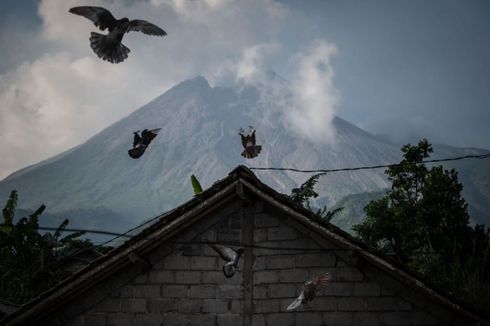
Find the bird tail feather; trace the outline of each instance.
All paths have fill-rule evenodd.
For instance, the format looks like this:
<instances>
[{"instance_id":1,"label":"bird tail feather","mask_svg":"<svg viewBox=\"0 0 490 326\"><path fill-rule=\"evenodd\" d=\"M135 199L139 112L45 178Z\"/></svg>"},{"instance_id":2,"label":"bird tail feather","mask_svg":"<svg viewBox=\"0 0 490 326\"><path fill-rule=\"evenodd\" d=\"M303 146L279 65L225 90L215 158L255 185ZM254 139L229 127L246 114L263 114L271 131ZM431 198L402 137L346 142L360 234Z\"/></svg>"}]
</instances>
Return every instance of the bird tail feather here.
<instances>
[{"instance_id":1,"label":"bird tail feather","mask_svg":"<svg viewBox=\"0 0 490 326\"><path fill-rule=\"evenodd\" d=\"M232 278L235 273L235 267L232 263L228 263L223 266L223 270L224 274L227 278Z\"/></svg>"},{"instance_id":2,"label":"bird tail feather","mask_svg":"<svg viewBox=\"0 0 490 326\"><path fill-rule=\"evenodd\" d=\"M125 46L120 42L116 43L108 42L107 43L106 36L98 33L92 32L90 39L90 45L93 50L99 58L112 63L118 63L124 61L128 56L130 49Z\"/></svg>"},{"instance_id":3,"label":"bird tail feather","mask_svg":"<svg viewBox=\"0 0 490 326\"><path fill-rule=\"evenodd\" d=\"M303 302L304 296L303 292L302 292L299 297L292 302L286 309L289 311L293 310L301 306Z\"/></svg>"},{"instance_id":4,"label":"bird tail feather","mask_svg":"<svg viewBox=\"0 0 490 326\"><path fill-rule=\"evenodd\" d=\"M129 156L134 159L137 159L143 155L147 147L142 145L129 150L128 151Z\"/></svg>"},{"instance_id":5,"label":"bird tail feather","mask_svg":"<svg viewBox=\"0 0 490 326\"><path fill-rule=\"evenodd\" d=\"M241 154L243 157L248 158L253 158L257 156L261 152L262 146L260 145L253 145L244 149L244 150Z\"/></svg>"}]
</instances>

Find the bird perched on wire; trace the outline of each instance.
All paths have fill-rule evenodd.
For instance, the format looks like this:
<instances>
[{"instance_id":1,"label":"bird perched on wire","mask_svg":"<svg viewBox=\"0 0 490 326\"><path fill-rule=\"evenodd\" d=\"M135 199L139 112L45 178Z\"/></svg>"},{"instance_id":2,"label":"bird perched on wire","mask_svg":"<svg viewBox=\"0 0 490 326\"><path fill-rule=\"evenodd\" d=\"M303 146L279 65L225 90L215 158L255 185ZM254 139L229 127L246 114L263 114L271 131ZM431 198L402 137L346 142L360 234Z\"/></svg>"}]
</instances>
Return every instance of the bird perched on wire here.
<instances>
[{"instance_id":1,"label":"bird perched on wire","mask_svg":"<svg viewBox=\"0 0 490 326\"><path fill-rule=\"evenodd\" d=\"M133 148L128 151L129 156L134 159L141 157L150 143L157 135L161 128L152 129L151 130L145 129L139 135L138 132L140 131L133 132L134 136L133 141Z\"/></svg>"},{"instance_id":2,"label":"bird perched on wire","mask_svg":"<svg viewBox=\"0 0 490 326\"><path fill-rule=\"evenodd\" d=\"M228 278L232 278L238 268L238 262L240 258L244 251L242 248L235 250L231 248L219 245L210 244L210 247L214 249L227 263L222 268L225 276Z\"/></svg>"},{"instance_id":3,"label":"bird perched on wire","mask_svg":"<svg viewBox=\"0 0 490 326\"><path fill-rule=\"evenodd\" d=\"M262 146L260 145L256 145L255 129L251 126L248 127L253 130L251 134L244 135L244 130L240 127L239 134L241 137L241 141L244 148L243 152L241 154L243 157L248 158L253 158L257 156L261 152Z\"/></svg>"},{"instance_id":4,"label":"bird perched on wire","mask_svg":"<svg viewBox=\"0 0 490 326\"><path fill-rule=\"evenodd\" d=\"M101 7L88 6L72 7L68 12L85 17L92 21L98 27L103 31L108 29L109 33L106 35L92 32L90 38L90 46L100 59L113 63L118 63L124 61L128 56L130 49L123 45L121 42L125 33L132 31L138 31L148 35L163 36L168 34L164 30L157 26L144 20L130 20L126 17L118 20L106 9Z\"/></svg>"},{"instance_id":5,"label":"bird perched on wire","mask_svg":"<svg viewBox=\"0 0 490 326\"><path fill-rule=\"evenodd\" d=\"M302 291L296 300L293 301L287 308L288 311L293 310L304 304L306 304L314 299L317 294L319 290L327 286L332 276L327 272L325 272L305 283Z\"/></svg>"}]
</instances>

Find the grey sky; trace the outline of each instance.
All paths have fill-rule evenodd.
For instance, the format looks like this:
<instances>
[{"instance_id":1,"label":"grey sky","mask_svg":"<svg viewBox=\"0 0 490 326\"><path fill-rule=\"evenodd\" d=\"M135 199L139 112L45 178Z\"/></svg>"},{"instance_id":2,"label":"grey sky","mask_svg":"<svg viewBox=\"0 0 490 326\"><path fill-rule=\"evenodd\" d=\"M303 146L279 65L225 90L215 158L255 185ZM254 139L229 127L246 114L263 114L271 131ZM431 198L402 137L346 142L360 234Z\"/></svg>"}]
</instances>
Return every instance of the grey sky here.
<instances>
[{"instance_id":1,"label":"grey sky","mask_svg":"<svg viewBox=\"0 0 490 326\"><path fill-rule=\"evenodd\" d=\"M97 61L88 45L88 32L96 30L90 22L55 9L62 5L101 4L104 0L42 0L7 1L0 0L0 98L6 108L0 108L0 138L9 150L9 161L2 157L0 164L0 177L80 143L109 124L121 118L183 79L202 74L215 83L225 83L228 70L243 58L246 50L258 46L279 49L262 55L260 67L274 70L294 83L297 75L295 58L315 40L322 39L336 47L336 53L328 61L334 71L333 86L341 97L335 108L336 114L373 133L383 135L396 143L426 137L433 142L462 146L490 148L490 1L460 0L361 1L337 0L282 1L262 0L245 1L233 6L234 0L206 0L198 1L170 0L128 1L128 6L122 5L122 1L105 1L105 6L121 14L155 21L170 33L168 39L148 39L139 35L128 35L126 44L132 51L129 60L115 69ZM123 86L112 83L130 76L140 79L139 83L129 82ZM134 96L114 88L135 88ZM16 131L21 128L32 129L30 137ZM57 132L49 131L58 123L67 124ZM101 90L107 90L113 99L103 99ZM78 74L76 78L69 74L71 69ZM103 73L105 77L95 78L97 73ZM140 89L142 81L148 85ZM90 93L94 101L86 99ZM116 102L124 94L128 97ZM36 129L40 121L45 124Z\"/></svg>"}]
</instances>

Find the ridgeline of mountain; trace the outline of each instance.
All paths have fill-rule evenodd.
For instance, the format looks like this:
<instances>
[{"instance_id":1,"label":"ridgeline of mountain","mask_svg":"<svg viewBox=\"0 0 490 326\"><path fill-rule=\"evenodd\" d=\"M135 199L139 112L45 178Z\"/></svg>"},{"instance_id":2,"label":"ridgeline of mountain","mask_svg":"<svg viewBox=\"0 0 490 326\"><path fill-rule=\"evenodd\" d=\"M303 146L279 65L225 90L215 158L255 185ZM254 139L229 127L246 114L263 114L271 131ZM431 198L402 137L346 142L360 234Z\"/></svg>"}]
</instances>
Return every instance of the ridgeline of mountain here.
<instances>
[{"instance_id":1,"label":"ridgeline of mountain","mask_svg":"<svg viewBox=\"0 0 490 326\"><path fill-rule=\"evenodd\" d=\"M189 176L194 173L204 187L208 187L238 165L288 167L303 169L353 167L398 162L401 156L399 148L354 126L338 117L334 119L333 125L336 130L336 140L331 143L312 143L299 137L283 126L280 109L274 106L274 101L265 100L258 89L252 86L231 88L211 87L202 76L179 84L123 119L113 124L81 145L45 161L15 172L0 182L0 203L4 203L12 189L18 189L20 209L34 209L43 203L47 205L45 225L55 225L61 218L69 218L71 227L84 227L109 229L113 231L123 231L155 215L171 209L193 196ZM389 186L382 169L333 173L321 178L317 190L322 196L319 201L331 204L350 194L378 191ZM485 209L490 201L490 169L480 166L476 171L474 164L465 162L460 173L477 201L469 204ZM299 173L271 171L255 171L259 178L280 192L286 193L306 180L308 175ZM143 156L137 160L131 159L126 152L132 146L132 132L146 128L162 128ZM238 132L240 127L247 128L250 124L257 129L257 143L263 146L262 153L255 160L246 160L240 156L242 149ZM456 155L487 152L479 149L456 149L448 146L434 156L441 157L449 153Z\"/></svg>"}]
</instances>

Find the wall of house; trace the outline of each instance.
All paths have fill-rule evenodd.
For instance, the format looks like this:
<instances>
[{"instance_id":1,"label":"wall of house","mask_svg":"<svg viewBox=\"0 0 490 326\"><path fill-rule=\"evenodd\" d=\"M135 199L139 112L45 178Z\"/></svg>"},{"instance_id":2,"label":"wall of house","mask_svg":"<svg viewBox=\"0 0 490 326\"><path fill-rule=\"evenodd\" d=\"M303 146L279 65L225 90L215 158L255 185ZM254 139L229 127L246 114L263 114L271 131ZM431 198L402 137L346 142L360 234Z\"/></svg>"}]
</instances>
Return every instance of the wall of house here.
<instances>
[{"instance_id":1,"label":"wall of house","mask_svg":"<svg viewBox=\"0 0 490 326\"><path fill-rule=\"evenodd\" d=\"M242 210L224 211L205 217L173 240L157 249L146 258L151 264L151 268L134 277L115 290L107 291L104 296L90 294L103 288L103 284L88 291L79 302L90 302L90 298L95 298L82 314L70 308L78 301L66 306L63 320L72 319L68 324L81 326L94 325L166 325L234 326L343 325L449 325L454 316L415 293L410 289L376 269L358 262L355 255L325 240L314 241L300 225L273 209L259 202ZM252 241L256 248L247 247L238 271L233 278L227 280L222 271L223 260L207 245L206 241ZM324 271L331 272L332 281L310 305L289 313L286 308L300 292L304 283ZM182 245L190 239L193 245ZM53 320L45 322L53 325L57 323Z\"/></svg>"},{"instance_id":2,"label":"wall of house","mask_svg":"<svg viewBox=\"0 0 490 326\"><path fill-rule=\"evenodd\" d=\"M340 257L348 255L333 244L325 243L321 247L296 230L280 221L287 219L285 216L273 216L267 213L256 214L255 222L254 239L257 244L285 248L305 248L309 251L292 250L288 251L255 250L254 277L254 326L313 325L437 325L441 322L430 314L399 296L393 291L370 279L359 269L348 264ZM332 277L331 283L306 307L302 307L293 313L287 312L286 308L300 292L304 283L326 270Z\"/></svg>"}]
</instances>

